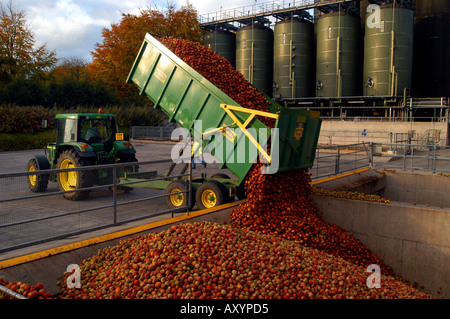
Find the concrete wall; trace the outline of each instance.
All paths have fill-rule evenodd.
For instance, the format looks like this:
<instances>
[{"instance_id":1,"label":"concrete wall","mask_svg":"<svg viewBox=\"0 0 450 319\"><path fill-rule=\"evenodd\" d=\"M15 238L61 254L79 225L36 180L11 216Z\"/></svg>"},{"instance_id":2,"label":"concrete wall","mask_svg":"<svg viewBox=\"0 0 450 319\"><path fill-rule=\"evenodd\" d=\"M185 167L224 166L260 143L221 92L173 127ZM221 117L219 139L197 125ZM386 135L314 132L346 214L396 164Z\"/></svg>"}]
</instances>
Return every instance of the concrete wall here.
<instances>
[{"instance_id":1,"label":"concrete wall","mask_svg":"<svg viewBox=\"0 0 450 319\"><path fill-rule=\"evenodd\" d=\"M450 176L430 174L422 174L418 173L412 174L407 172L397 171L384 171L385 179L385 187L382 196L392 201L396 201L434 206L441 208L450 208L450 198L449 194L450 186Z\"/></svg>"},{"instance_id":2,"label":"concrete wall","mask_svg":"<svg viewBox=\"0 0 450 319\"><path fill-rule=\"evenodd\" d=\"M369 121L335 121L323 120L319 140L319 144L328 145L339 145L352 144L364 142L385 143L393 143L390 133L408 133L411 129L418 133L424 133L428 130L433 129L440 131L440 141L439 145L446 145L447 141L448 127L447 123L431 123L415 122L411 123L405 122L391 122Z\"/></svg>"},{"instance_id":3,"label":"concrete wall","mask_svg":"<svg viewBox=\"0 0 450 319\"><path fill-rule=\"evenodd\" d=\"M353 234L388 264L401 276L417 282L425 287L425 291L438 298L450 298L450 223L450 210L407 204L388 204L341 199L318 197L315 201L319 209L323 214L323 219L328 222L337 225Z\"/></svg>"}]
</instances>

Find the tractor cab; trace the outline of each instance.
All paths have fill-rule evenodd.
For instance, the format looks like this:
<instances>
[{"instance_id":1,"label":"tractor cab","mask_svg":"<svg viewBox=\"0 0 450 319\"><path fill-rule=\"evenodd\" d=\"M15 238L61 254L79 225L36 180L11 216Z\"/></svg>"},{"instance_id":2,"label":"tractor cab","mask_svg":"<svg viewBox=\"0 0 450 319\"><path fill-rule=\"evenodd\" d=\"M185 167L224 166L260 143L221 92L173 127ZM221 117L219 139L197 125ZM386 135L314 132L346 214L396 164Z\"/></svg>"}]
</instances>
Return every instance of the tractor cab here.
<instances>
[{"instance_id":1,"label":"tractor cab","mask_svg":"<svg viewBox=\"0 0 450 319\"><path fill-rule=\"evenodd\" d=\"M90 114L82 115L78 114L75 116L65 115L62 117L57 116L56 118L57 134L56 143L59 144L74 142L75 143L79 142L88 144L94 147L98 150L103 147L103 144L107 143L112 144L116 139L116 133L118 132L116 120L114 116L101 116Z\"/></svg>"}]
</instances>

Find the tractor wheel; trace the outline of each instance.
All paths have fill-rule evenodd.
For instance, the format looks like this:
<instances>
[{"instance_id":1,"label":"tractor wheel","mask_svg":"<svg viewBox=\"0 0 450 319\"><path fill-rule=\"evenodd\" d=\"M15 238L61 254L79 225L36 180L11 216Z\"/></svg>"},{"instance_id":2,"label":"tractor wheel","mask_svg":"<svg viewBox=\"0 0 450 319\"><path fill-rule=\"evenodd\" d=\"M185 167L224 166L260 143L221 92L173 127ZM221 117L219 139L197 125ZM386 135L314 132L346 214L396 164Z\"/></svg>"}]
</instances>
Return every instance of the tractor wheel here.
<instances>
[{"instance_id":1,"label":"tractor wheel","mask_svg":"<svg viewBox=\"0 0 450 319\"><path fill-rule=\"evenodd\" d=\"M196 193L196 201L198 209L203 209L210 208L221 205L225 203L229 202L230 199L225 186L219 182L212 180L205 182L201 184Z\"/></svg>"},{"instance_id":2,"label":"tractor wheel","mask_svg":"<svg viewBox=\"0 0 450 319\"><path fill-rule=\"evenodd\" d=\"M32 192L44 192L47 190L49 179L49 175L47 174L42 174L38 175L28 175L27 181L29 187ZM36 159L35 158L31 159L30 159L27 165L27 170L28 172L32 172L40 170L39 165Z\"/></svg>"},{"instance_id":3,"label":"tractor wheel","mask_svg":"<svg viewBox=\"0 0 450 319\"><path fill-rule=\"evenodd\" d=\"M174 181L170 183L166 190L166 194L169 194L166 197L166 202L169 208L172 209L183 207L187 205L187 201L186 203L188 193L177 193L180 192L186 191L187 187L187 182L183 181ZM192 187L192 193L190 198L190 202L189 209L191 209L194 205L194 201L195 197L194 194L194 190ZM175 195L169 195L173 193Z\"/></svg>"},{"instance_id":4,"label":"tractor wheel","mask_svg":"<svg viewBox=\"0 0 450 319\"><path fill-rule=\"evenodd\" d=\"M81 190L75 192L65 193L64 198L71 200L84 200L89 196L90 190L82 190L81 189L93 186L93 179L92 177L93 171L89 170L81 171L76 171L62 172L57 174L58 184L60 191L68 191ZM78 167L89 166L89 162L78 155L75 150L67 150L62 152L58 159L57 164L57 169L65 169Z\"/></svg>"}]
</instances>

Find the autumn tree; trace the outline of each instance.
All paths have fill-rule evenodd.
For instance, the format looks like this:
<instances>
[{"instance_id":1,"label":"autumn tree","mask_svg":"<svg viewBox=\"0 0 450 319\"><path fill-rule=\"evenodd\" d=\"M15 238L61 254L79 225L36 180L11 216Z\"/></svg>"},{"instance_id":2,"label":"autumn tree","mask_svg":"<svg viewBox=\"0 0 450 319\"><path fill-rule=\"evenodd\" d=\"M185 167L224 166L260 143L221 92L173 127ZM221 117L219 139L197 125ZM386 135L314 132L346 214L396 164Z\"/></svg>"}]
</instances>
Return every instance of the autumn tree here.
<instances>
[{"instance_id":1,"label":"autumn tree","mask_svg":"<svg viewBox=\"0 0 450 319\"><path fill-rule=\"evenodd\" d=\"M34 35L27 25L25 11L17 10L10 1L6 4L0 3L0 83L5 84L18 77L29 78L40 78L44 76L46 69L53 65L57 61L55 53L48 50L45 45L39 46L35 48L35 42Z\"/></svg>"},{"instance_id":2,"label":"autumn tree","mask_svg":"<svg viewBox=\"0 0 450 319\"><path fill-rule=\"evenodd\" d=\"M89 66L92 75L110 84L113 87L116 94L120 97L127 97L136 93L135 87L125 82L146 33L150 33L165 36L171 36L196 41L201 41L202 33L197 17L197 12L190 3L177 9L175 5L169 4L164 10L160 10L150 7L140 10L139 15L127 14L123 14L120 23L112 24L110 28L105 28L102 33L103 42L96 44L95 49L92 53L93 61Z\"/></svg>"},{"instance_id":3,"label":"autumn tree","mask_svg":"<svg viewBox=\"0 0 450 319\"><path fill-rule=\"evenodd\" d=\"M60 82L66 79L71 79L79 81L89 80L88 62L85 58L77 56L73 56L60 59L56 65L50 69L49 74L49 79L53 82Z\"/></svg>"}]
</instances>

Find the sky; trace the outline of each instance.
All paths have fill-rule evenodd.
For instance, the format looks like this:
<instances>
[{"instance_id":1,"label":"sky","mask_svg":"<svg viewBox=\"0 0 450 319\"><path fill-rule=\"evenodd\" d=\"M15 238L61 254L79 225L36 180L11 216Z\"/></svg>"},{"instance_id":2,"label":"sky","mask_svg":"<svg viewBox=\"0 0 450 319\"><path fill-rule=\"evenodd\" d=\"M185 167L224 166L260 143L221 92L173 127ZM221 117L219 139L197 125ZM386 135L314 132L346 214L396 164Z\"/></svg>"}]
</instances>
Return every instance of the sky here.
<instances>
[{"instance_id":1,"label":"sky","mask_svg":"<svg viewBox=\"0 0 450 319\"><path fill-rule=\"evenodd\" d=\"M179 7L186 4L188 0L11 0L13 5L17 9L25 12L26 18L29 28L34 34L36 45L46 44L48 50L55 51L58 58L80 57L90 61L91 57L90 52L94 50L96 44L102 41L101 35L103 28L109 28L112 24L120 22L122 13L138 14L140 8L145 8L149 5L161 9L165 7L168 2L174 3ZM255 4L255 0L189 0L200 15L243 6ZM7 4L10 0L0 0L2 4ZM268 0L259 0L260 3Z\"/></svg>"}]
</instances>

